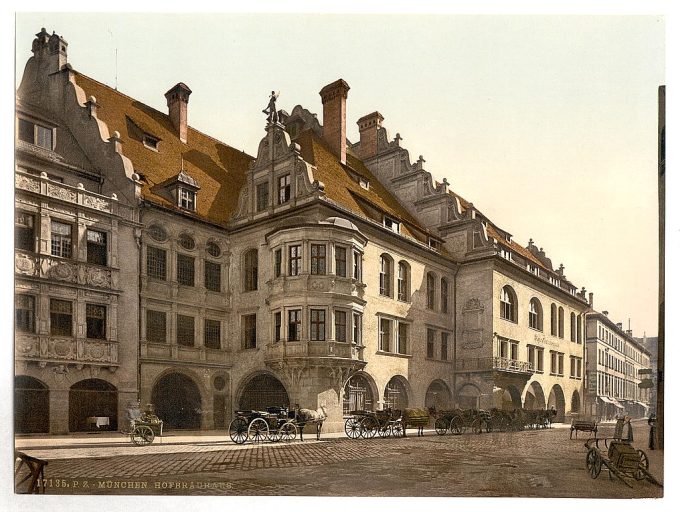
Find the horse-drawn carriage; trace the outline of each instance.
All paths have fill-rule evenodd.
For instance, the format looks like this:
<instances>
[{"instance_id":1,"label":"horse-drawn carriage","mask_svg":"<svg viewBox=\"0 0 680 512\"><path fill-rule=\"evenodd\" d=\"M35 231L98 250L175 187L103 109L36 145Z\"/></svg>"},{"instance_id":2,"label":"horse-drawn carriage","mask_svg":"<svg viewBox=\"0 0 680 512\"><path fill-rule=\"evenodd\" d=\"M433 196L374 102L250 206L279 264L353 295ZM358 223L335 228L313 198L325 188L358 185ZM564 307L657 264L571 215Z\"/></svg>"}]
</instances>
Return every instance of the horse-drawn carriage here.
<instances>
[{"instance_id":1,"label":"horse-drawn carriage","mask_svg":"<svg viewBox=\"0 0 680 512\"><path fill-rule=\"evenodd\" d=\"M281 407L267 407L265 411L245 410L239 410L235 411L236 416L229 426L230 439L237 444L242 444L249 440L254 443L259 443L267 440L271 442L286 441L293 441L299 433L301 442L303 440L302 431L307 424L315 424L317 428L317 441L320 437L321 428L326 415L323 405L320 409L316 410Z\"/></svg>"},{"instance_id":2,"label":"horse-drawn carriage","mask_svg":"<svg viewBox=\"0 0 680 512\"><path fill-rule=\"evenodd\" d=\"M392 411L390 408L385 410L373 411L359 410L351 411L345 422L345 433L351 439L364 438L368 439L373 437L377 434L381 437L385 437L394 436L399 437L403 436L403 425L401 419L401 411Z\"/></svg>"},{"instance_id":3,"label":"horse-drawn carriage","mask_svg":"<svg viewBox=\"0 0 680 512\"><path fill-rule=\"evenodd\" d=\"M488 411L472 409L454 409L450 410L444 410L439 412L432 410L431 412L435 417L435 432L439 435L443 435L449 432L456 434L461 434L467 432L481 433L483 431L488 430L490 423L490 416Z\"/></svg>"}]
</instances>

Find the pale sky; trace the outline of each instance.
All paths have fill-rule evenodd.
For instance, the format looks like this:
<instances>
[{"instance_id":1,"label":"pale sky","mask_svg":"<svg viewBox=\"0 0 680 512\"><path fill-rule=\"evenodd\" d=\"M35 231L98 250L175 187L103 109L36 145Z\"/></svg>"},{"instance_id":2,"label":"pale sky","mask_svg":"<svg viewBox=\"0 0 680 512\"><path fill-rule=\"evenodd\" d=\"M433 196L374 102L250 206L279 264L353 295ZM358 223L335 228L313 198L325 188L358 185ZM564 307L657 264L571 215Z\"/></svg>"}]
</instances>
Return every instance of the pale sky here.
<instances>
[{"instance_id":1,"label":"pale sky","mask_svg":"<svg viewBox=\"0 0 680 512\"><path fill-rule=\"evenodd\" d=\"M524 247L531 236L557 266L563 262L568 280L595 293L595 309L610 311L610 318L627 326L629 317L634 336L657 335L658 270L657 183L657 87L664 83L664 17L658 16L529 16L373 15L99 14L18 14L16 20L16 82L18 86L34 35L43 27L68 41L68 59L75 69L113 87L117 80L118 90L164 112L164 93L177 82L184 81L193 91L189 103L189 125L252 155L264 133L265 117L262 113L271 90L281 91L277 106L290 112L297 103L322 116L319 89L340 77L350 85L347 107L348 138L358 141L356 120L368 113L380 110L390 137L399 132L413 162L423 154L426 169L438 180L447 177L452 189L470 201Z\"/></svg>"}]
</instances>

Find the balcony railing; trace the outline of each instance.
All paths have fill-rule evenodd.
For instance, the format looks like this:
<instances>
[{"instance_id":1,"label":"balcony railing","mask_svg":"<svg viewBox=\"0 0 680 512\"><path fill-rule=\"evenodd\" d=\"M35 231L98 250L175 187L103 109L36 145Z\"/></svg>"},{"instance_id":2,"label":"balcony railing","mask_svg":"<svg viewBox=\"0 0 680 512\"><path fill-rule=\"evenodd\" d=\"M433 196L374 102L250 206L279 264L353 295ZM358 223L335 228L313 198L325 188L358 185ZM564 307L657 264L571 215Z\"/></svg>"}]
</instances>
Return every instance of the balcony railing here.
<instances>
[{"instance_id":1,"label":"balcony railing","mask_svg":"<svg viewBox=\"0 0 680 512\"><path fill-rule=\"evenodd\" d=\"M118 365L118 343L104 340L79 339L68 337L62 337L24 333L16 333L16 355L17 359L51 362L90 363L96 363L108 365Z\"/></svg>"},{"instance_id":2,"label":"balcony railing","mask_svg":"<svg viewBox=\"0 0 680 512\"><path fill-rule=\"evenodd\" d=\"M363 348L348 342L324 341L281 341L267 345L265 351L265 361L271 361L304 358L331 358L344 359L363 360Z\"/></svg>"},{"instance_id":3,"label":"balcony railing","mask_svg":"<svg viewBox=\"0 0 680 512\"><path fill-rule=\"evenodd\" d=\"M46 278L71 283L107 288L117 288L117 271L109 268L72 260L16 250L15 255L15 273L20 275Z\"/></svg>"},{"instance_id":4,"label":"balcony railing","mask_svg":"<svg viewBox=\"0 0 680 512\"><path fill-rule=\"evenodd\" d=\"M534 371L532 363L503 357L485 357L483 358L465 358L456 360L456 371L484 371L497 370L516 373L531 373Z\"/></svg>"}]
</instances>

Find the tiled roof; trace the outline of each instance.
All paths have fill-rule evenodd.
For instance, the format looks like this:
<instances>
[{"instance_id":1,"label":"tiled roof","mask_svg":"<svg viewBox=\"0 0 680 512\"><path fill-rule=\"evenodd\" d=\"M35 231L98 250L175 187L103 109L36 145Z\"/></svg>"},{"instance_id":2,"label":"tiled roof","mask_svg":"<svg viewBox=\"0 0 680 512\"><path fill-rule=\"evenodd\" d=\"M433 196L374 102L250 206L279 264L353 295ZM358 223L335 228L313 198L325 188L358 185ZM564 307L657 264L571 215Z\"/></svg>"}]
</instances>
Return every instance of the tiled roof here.
<instances>
[{"instance_id":1,"label":"tiled roof","mask_svg":"<svg viewBox=\"0 0 680 512\"><path fill-rule=\"evenodd\" d=\"M487 224L487 233L498 241L498 243L515 252L537 266L551 273L555 272L549 269L527 249L513 241L507 241L504 236L500 234L492 224Z\"/></svg>"},{"instance_id":2,"label":"tiled roof","mask_svg":"<svg viewBox=\"0 0 680 512\"><path fill-rule=\"evenodd\" d=\"M156 110L82 74L76 73L76 82L85 92L87 96L94 95L97 101L97 117L108 125L110 133L119 131L123 145L123 154L132 161L135 171L143 175L144 181L142 193L145 200L180 211L160 184L178 175L182 168L200 187L197 197L197 209L194 216L220 225L226 225L229 218L237 206L239 193L244 182L248 165L254 159L245 153L229 146L192 128L188 128L187 145L181 142L167 114ZM141 131L160 139L157 151L144 147Z\"/></svg>"}]
</instances>

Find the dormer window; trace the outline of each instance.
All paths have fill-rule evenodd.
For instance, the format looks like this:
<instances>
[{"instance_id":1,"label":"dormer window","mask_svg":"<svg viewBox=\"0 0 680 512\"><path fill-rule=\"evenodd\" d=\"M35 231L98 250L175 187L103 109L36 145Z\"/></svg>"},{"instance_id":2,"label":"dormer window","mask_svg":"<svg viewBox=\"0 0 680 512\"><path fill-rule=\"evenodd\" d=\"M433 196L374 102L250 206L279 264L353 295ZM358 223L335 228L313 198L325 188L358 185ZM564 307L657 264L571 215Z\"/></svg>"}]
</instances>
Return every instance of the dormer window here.
<instances>
[{"instance_id":1,"label":"dormer window","mask_svg":"<svg viewBox=\"0 0 680 512\"><path fill-rule=\"evenodd\" d=\"M559 287L560 285L560 280L557 278L553 276L550 276L549 278L549 282L554 285Z\"/></svg>"},{"instance_id":2,"label":"dormer window","mask_svg":"<svg viewBox=\"0 0 680 512\"><path fill-rule=\"evenodd\" d=\"M196 199L196 192L179 186L178 191L178 196L179 200L178 207L191 211L195 211Z\"/></svg>"},{"instance_id":3,"label":"dormer window","mask_svg":"<svg viewBox=\"0 0 680 512\"><path fill-rule=\"evenodd\" d=\"M430 237L428 240L428 244L430 248L436 251L440 251L441 249L441 242L435 239Z\"/></svg>"},{"instance_id":4,"label":"dormer window","mask_svg":"<svg viewBox=\"0 0 680 512\"><path fill-rule=\"evenodd\" d=\"M18 126L18 138L23 141L49 150L53 150L53 129L51 128L34 123L25 119L19 119Z\"/></svg>"},{"instance_id":5,"label":"dormer window","mask_svg":"<svg viewBox=\"0 0 680 512\"><path fill-rule=\"evenodd\" d=\"M509 261L513 261L512 260L511 252L505 248L501 247L500 250L500 256Z\"/></svg>"},{"instance_id":6,"label":"dormer window","mask_svg":"<svg viewBox=\"0 0 680 512\"><path fill-rule=\"evenodd\" d=\"M539 275L539 269L538 267L534 265L528 264L527 266L527 270L533 274L537 276Z\"/></svg>"},{"instance_id":7,"label":"dormer window","mask_svg":"<svg viewBox=\"0 0 680 512\"><path fill-rule=\"evenodd\" d=\"M400 223L394 219L386 216L384 218L384 226L390 230L396 233L400 233Z\"/></svg>"},{"instance_id":8,"label":"dormer window","mask_svg":"<svg viewBox=\"0 0 680 512\"><path fill-rule=\"evenodd\" d=\"M196 212L196 199L197 193L200 188L196 180L189 175L185 170L181 170L177 176L165 182L165 185L173 196L177 206L187 211Z\"/></svg>"},{"instance_id":9,"label":"dormer window","mask_svg":"<svg viewBox=\"0 0 680 512\"><path fill-rule=\"evenodd\" d=\"M143 138L143 145L146 147L155 151L159 151L158 150L159 139L155 137L148 134L145 134Z\"/></svg>"}]
</instances>

